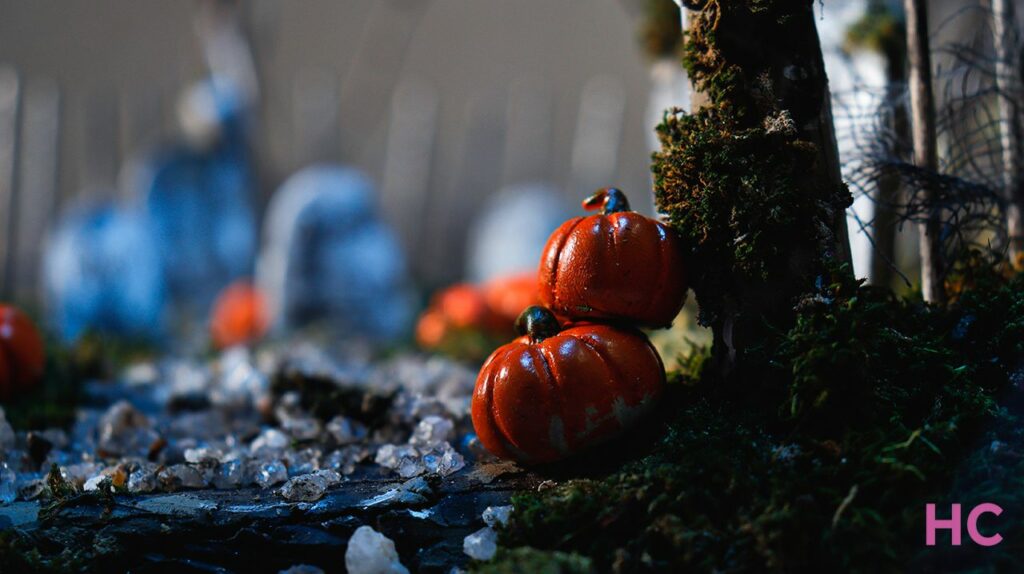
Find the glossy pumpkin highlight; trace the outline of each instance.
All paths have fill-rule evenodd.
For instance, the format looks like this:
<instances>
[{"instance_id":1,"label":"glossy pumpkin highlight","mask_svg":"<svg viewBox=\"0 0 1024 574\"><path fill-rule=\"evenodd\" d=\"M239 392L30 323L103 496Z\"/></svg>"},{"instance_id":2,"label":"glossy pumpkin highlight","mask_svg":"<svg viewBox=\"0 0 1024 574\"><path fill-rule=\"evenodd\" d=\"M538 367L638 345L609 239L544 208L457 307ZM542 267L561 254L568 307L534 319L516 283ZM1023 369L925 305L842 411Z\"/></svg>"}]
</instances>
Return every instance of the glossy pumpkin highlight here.
<instances>
[{"instance_id":1,"label":"glossy pumpkin highlight","mask_svg":"<svg viewBox=\"0 0 1024 574\"><path fill-rule=\"evenodd\" d=\"M484 364L477 379L472 402L472 418L476 432L484 446L494 455L528 464L546 463L561 459L612 438L635 424L651 410L664 389L665 373L661 359L643 334L634 330L599 324L581 324L560 328L553 314L543 307L529 307L517 322L524 335L495 351Z\"/></svg>"}]
</instances>

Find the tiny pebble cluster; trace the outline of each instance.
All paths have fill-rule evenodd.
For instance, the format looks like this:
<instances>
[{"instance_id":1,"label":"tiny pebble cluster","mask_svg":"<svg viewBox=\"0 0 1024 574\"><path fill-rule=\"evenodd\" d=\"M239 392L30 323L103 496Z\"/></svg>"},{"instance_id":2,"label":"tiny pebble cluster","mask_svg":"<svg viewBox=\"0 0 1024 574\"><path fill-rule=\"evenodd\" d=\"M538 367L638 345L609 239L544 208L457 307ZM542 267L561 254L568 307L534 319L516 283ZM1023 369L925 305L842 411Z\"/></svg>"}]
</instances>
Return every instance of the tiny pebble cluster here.
<instances>
[{"instance_id":1,"label":"tiny pebble cluster","mask_svg":"<svg viewBox=\"0 0 1024 574\"><path fill-rule=\"evenodd\" d=\"M212 360L172 359L137 363L126 368L118 380L89 383L87 407L82 407L71 430L13 430L0 408L0 504L48 497L47 473L55 467L69 487L82 492L109 490L120 493L166 492L187 489L234 489L248 487L273 489L276 496L295 502L313 502L356 475L391 476L407 479L429 475L447 478L465 468L467 457L487 457L473 435L468 413L476 373L442 357L402 354L380 363L352 352L337 359L308 344L283 349L230 348ZM306 410L302 391L275 392L270 382L283 372L330 381L339 388L389 398L383 420L370 424L344 412L321 418Z\"/></svg>"}]
</instances>

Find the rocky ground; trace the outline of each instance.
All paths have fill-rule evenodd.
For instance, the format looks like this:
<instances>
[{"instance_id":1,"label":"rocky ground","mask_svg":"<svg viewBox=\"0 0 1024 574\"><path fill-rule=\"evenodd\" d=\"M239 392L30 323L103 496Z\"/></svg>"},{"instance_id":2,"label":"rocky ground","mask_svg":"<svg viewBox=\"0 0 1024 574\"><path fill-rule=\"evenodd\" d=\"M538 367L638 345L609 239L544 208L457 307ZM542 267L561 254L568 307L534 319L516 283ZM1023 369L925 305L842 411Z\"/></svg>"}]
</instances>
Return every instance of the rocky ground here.
<instances>
[{"instance_id":1,"label":"rocky ground","mask_svg":"<svg viewBox=\"0 0 1024 574\"><path fill-rule=\"evenodd\" d=\"M239 347L208 360L167 359L133 363L114 381L91 382L73 428L25 433L0 418L0 539L6 564L55 569L83 566L139 571L278 571L302 564L340 572L347 552L361 564L383 559L415 571L447 571L493 553L494 531L487 526L502 518L511 493L538 488L543 479L514 465L491 459L475 440L467 413L475 372L449 360L402 354L381 361L352 348L329 355L309 345L252 352ZM377 532L393 541L398 555L392 554Z\"/></svg>"}]
</instances>

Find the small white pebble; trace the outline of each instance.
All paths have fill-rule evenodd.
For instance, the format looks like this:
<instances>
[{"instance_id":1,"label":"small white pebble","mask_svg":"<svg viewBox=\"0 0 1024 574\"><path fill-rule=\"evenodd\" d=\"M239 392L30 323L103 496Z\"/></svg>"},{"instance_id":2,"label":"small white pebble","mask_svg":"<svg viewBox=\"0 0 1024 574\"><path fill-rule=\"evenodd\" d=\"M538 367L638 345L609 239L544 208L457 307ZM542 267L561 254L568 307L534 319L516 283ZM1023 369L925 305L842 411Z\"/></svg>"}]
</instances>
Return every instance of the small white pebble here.
<instances>
[{"instance_id":1,"label":"small white pebble","mask_svg":"<svg viewBox=\"0 0 1024 574\"><path fill-rule=\"evenodd\" d=\"M401 563L393 541L369 526L359 526L350 538L345 554L345 564L348 574L408 574L408 570Z\"/></svg>"}]
</instances>

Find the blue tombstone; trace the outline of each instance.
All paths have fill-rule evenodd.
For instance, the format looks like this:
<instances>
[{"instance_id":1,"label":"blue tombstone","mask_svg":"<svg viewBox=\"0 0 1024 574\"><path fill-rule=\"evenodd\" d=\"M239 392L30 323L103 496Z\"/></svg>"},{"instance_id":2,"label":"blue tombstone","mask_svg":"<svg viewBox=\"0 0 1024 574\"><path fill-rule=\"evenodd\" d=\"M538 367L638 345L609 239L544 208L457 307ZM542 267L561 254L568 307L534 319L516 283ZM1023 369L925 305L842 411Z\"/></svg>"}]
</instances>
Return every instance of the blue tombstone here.
<instances>
[{"instance_id":1,"label":"blue tombstone","mask_svg":"<svg viewBox=\"0 0 1024 574\"><path fill-rule=\"evenodd\" d=\"M43 268L48 310L53 327L63 340L70 342L89 330L108 334L156 339L163 335L165 295L157 250L144 215L137 211L119 208L109 203L74 208L59 221L46 246Z\"/></svg>"},{"instance_id":2,"label":"blue tombstone","mask_svg":"<svg viewBox=\"0 0 1024 574\"><path fill-rule=\"evenodd\" d=\"M483 282L501 276L536 271L545 244L551 233L566 220L581 214L579 210L574 210L557 189L549 185L525 183L507 186L491 197L474 221L469 233L467 261L467 277L473 282Z\"/></svg>"},{"instance_id":3,"label":"blue tombstone","mask_svg":"<svg viewBox=\"0 0 1024 574\"><path fill-rule=\"evenodd\" d=\"M319 165L303 169L290 177L271 200L265 222L264 245L257 273L258 283L267 296L276 330L288 330L314 323L320 323L339 333L381 341L393 340L407 333L413 317L413 303L404 256L393 231L377 216L373 200L373 186L359 171L331 165Z\"/></svg>"},{"instance_id":4,"label":"blue tombstone","mask_svg":"<svg viewBox=\"0 0 1024 574\"><path fill-rule=\"evenodd\" d=\"M214 299L221 289L238 278L251 275L256 251L256 220L252 203L254 184L245 141L244 116L245 106L240 94L225 80L211 79L194 86L187 94L179 108L185 140L183 144L160 152L146 160L128 185L141 194L144 207L151 223L166 281L170 302L178 312L201 319L205 318Z\"/></svg>"}]
</instances>

